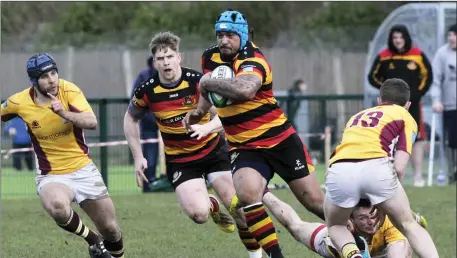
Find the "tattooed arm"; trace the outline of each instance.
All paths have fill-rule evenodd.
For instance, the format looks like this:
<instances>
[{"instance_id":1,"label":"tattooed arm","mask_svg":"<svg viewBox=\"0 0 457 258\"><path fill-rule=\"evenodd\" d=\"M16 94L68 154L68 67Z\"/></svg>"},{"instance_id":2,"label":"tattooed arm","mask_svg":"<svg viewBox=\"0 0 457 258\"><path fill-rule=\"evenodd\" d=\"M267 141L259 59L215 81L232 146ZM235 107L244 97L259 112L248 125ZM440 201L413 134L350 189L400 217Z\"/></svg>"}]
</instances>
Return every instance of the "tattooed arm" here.
<instances>
[{"instance_id":1,"label":"tattooed arm","mask_svg":"<svg viewBox=\"0 0 457 258\"><path fill-rule=\"evenodd\" d=\"M253 98L258 90L262 85L262 80L259 76L250 74L244 74L238 76L234 79L227 79L223 80L219 79L211 79L210 76L203 76L208 77L200 81L200 85L205 91L209 92L213 92L226 97L233 100L249 100Z\"/></svg>"}]
</instances>

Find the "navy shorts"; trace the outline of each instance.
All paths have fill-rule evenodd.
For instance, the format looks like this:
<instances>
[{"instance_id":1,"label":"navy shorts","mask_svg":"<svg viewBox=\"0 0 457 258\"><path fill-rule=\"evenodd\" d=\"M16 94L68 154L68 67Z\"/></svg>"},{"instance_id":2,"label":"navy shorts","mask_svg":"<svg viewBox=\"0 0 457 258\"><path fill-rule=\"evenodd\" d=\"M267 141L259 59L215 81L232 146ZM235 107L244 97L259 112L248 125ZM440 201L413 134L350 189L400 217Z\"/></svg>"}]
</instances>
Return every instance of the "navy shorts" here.
<instances>
[{"instance_id":1,"label":"navy shorts","mask_svg":"<svg viewBox=\"0 0 457 258\"><path fill-rule=\"evenodd\" d=\"M237 149L230 151L230 159L233 175L239 168L248 167L256 170L268 181L273 177L274 173L278 174L282 179L288 183L296 179L302 178L307 176L314 171L314 168L305 145L302 142L298 135L294 133L277 145L269 149L264 148L252 149Z\"/></svg>"}]
</instances>

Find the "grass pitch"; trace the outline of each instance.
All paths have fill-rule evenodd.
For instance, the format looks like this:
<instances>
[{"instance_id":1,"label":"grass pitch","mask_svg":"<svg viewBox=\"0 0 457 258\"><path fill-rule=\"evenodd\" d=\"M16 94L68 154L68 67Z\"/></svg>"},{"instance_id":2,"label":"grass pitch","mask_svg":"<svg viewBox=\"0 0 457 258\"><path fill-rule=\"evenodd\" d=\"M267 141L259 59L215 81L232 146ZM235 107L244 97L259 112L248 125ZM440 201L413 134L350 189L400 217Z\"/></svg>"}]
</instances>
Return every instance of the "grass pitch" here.
<instances>
[{"instance_id":1,"label":"grass pitch","mask_svg":"<svg viewBox=\"0 0 457 258\"><path fill-rule=\"evenodd\" d=\"M125 170L117 167L110 176L110 191L116 193L113 197L119 222L124 235L126 258L187 258L233 258L248 257L236 233L228 234L219 230L211 220L202 225L194 224L181 210L173 193L137 194L137 189L131 172L119 172ZM21 175L21 179L7 175L10 171L4 172L2 179L2 194L9 197L2 199L1 230L1 257L9 258L36 257L59 258L73 258L88 257L86 244L84 240L62 230L47 216L35 194L34 177L33 173ZM429 224L429 230L438 248L441 257L446 258L456 257L456 186L451 186L426 188L406 188L413 210L426 216ZM274 220L281 246L286 257L300 258L307 257L318 257L291 237L287 230ZM305 221L320 222L318 218L304 209L298 202L289 190L274 190L274 194L291 205ZM94 228L85 214L75 205L76 210L87 225ZM318 174L322 183L323 172L322 167L318 167ZM127 196L121 193L132 193ZM277 183L282 181L274 178Z\"/></svg>"}]
</instances>

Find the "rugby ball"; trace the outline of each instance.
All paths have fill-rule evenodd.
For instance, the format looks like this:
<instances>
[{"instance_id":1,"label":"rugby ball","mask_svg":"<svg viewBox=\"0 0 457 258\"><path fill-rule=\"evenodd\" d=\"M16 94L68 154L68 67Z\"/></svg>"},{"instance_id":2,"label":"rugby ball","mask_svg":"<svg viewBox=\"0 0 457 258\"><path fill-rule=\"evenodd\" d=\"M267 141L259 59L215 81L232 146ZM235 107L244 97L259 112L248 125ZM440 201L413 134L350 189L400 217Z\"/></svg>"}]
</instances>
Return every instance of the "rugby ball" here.
<instances>
[{"instance_id":1,"label":"rugby ball","mask_svg":"<svg viewBox=\"0 0 457 258\"><path fill-rule=\"evenodd\" d=\"M229 67L224 65L221 65L212 71L211 76L212 79L230 79L234 78L235 75L233 70ZM232 102L231 100L218 94L212 92L208 92L208 97L212 105L213 105L217 108L222 108L227 106L231 104Z\"/></svg>"}]
</instances>

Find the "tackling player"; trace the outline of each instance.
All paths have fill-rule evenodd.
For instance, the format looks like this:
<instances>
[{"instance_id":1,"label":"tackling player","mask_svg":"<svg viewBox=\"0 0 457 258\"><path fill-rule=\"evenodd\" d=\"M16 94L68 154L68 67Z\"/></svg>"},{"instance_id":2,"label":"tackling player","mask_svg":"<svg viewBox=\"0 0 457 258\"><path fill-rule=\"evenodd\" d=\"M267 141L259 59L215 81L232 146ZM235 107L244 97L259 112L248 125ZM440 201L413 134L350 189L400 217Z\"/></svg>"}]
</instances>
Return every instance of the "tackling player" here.
<instances>
[{"instance_id":1,"label":"tackling player","mask_svg":"<svg viewBox=\"0 0 457 258\"><path fill-rule=\"evenodd\" d=\"M388 215L392 222L407 238L413 249L419 257L436 258L438 254L432 239L426 230L422 228L414 221L407 196L400 182L404 176L405 170L417 132L417 124L408 112L410 104L410 88L402 79L388 79L382 84L378 101L379 106L364 110L353 116L348 122L343 134L342 140L332 155L325 185L326 193L324 208L329 234L338 251L342 253L344 258L352 258L361 257L352 235L346 227L346 223L354 208L361 198L369 199L372 204Z\"/></svg>"},{"instance_id":2,"label":"tackling player","mask_svg":"<svg viewBox=\"0 0 457 258\"><path fill-rule=\"evenodd\" d=\"M378 227L375 227L375 220L371 212L373 208L368 200L361 200L351 215L350 220L358 235L365 237L370 245L365 248L365 252L377 257L387 254L387 258L406 257L411 257L410 248L406 239L391 223L389 219ZM331 242L328 233L327 227L321 223L310 223L302 221L292 207L279 199L267 189L262 199L264 204L277 220L285 227L298 242L302 243L310 249L324 257L339 257L338 253ZM192 137L199 139L211 133L223 131L223 128L217 115L211 123L191 125ZM425 228L427 227L427 223L424 217L417 213L411 213L418 224ZM236 195L232 201L232 205L229 209L232 214L241 207ZM355 238L360 242L364 239ZM359 249L363 243L358 243Z\"/></svg>"},{"instance_id":3,"label":"tackling player","mask_svg":"<svg viewBox=\"0 0 457 258\"><path fill-rule=\"evenodd\" d=\"M82 91L74 84L63 79L59 79L57 66L55 61L48 53L41 53L31 57L27 63L27 73L33 86L11 96L1 105L1 118L3 122L18 116L26 122L37 160L37 171L36 182L38 195L44 208L62 229L82 237L89 243L89 253L91 257L96 258L124 257L123 239L116 218L114 206L100 173L90 157L83 133L83 129L96 130L97 120ZM77 202L92 220L102 236L91 230L80 220L79 215L70 207L73 201Z\"/></svg>"},{"instance_id":4,"label":"tackling player","mask_svg":"<svg viewBox=\"0 0 457 258\"><path fill-rule=\"evenodd\" d=\"M279 246L275 228L262 203L262 197L265 187L275 172L286 181L297 198L305 207L323 219L323 203L324 195L320 187L307 151L293 127L278 105L273 95L272 86L272 71L268 62L260 50L253 42L248 40L248 24L246 18L239 12L230 10L222 13L217 19L215 29L218 44L203 53L202 64L204 75L200 80L201 96L196 110L188 113L185 119L186 129L191 130L191 125L199 123L211 107L208 97L208 92L213 92L228 98L233 101L231 105L217 109L217 113L222 123L230 148L230 154L233 177L236 193L242 203L249 231L270 257L283 257ZM210 78L210 72L220 65L226 65L232 68L236 75L235 79L220 80Z\"/></svg>"},{"instance_id":5,"label":"tackling player","mask_svg":"<svg viewBox=\"0 0 457 258\"><path fill-rule=\"evenodd\" d=\"M235 226L232 218L220 209L218 200L213 196L208 194L205 179L209 181L224 205L228 210L235 192L230 171L230 165L224 139L217 133L210 133L202 137L195 138L187 134L182 122L187 112L196 108L199 97L199 80L203 74L190 68L180 67L181 57L179 50L180 38L169 32L156 34L150 44L150 49L153 56L153 62L156 72L139 86L135 92L124 118L124 132L135 160L135 167L138 186L142 186L143 180L147 181L143 172L147 165L142 153L138 128L138 122L149 109L154 113L165 145L167 176L176 193L178 201L185 212L194 222L200 224L205 223L210 215L216 224L225 232L234 232ZM244 222L240 221L240 216L232 215L236 219L242 242L244 243L243 237L247 229ZM214 122L208 113L201 121L210 125ZM254 245L261 249L255 241L248 243L247 247ZM249 253L250 257L256 257L255 248Z\"/></svg>"},{"instance_id":6,"label":"tackling player","mask_svg":"<svg viewBox=\"0 0 457 258\"><path fill-rule=\"evenodd\" d=\"M380 218L373 217L370 213L373 207L367 199L361 199L355 208L350 217L354 230L353 234L356 240L358 247L366 252L368 257L379 258L383 257L388 258L412 258L412 252L408 242L398 229L394 227L387 216L379 214ZM321 256L327 258L340 258L339 254L332 243L328 235L328 229L326 224L305 222L301 220L297 213L293 210L291 206L285 203L280 200L270 192L264 195L263 201L272 213L288 230L296 240Z\"/></svg>"}]
</instances>

